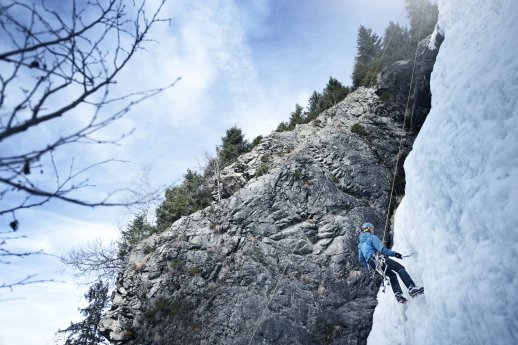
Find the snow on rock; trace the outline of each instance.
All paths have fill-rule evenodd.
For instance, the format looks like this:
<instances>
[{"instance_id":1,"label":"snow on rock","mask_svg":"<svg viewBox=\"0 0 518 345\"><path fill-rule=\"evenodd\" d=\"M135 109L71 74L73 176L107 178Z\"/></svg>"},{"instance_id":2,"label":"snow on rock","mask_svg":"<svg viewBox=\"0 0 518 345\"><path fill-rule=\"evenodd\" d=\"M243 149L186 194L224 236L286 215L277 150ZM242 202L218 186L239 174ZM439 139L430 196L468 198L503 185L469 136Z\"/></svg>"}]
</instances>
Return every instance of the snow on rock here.
<instances>
[{"instance_id":1,"label":"snow on rock","mask_svg":"<svg viewBox=\"0 0 518 345\"><path fill-rule=\"evenodd\" d=\"M514 0L468 0L448 1L439 1L439 26L445 36L432 75L432 109L405 164L407 180L406 195L396 213L394 250L404 253L416 252L414 256L403 261L416 283L425 286L425 295L412 299L405 305L397 304L391 292L378 293L379 304L374 315L374 325L368 340L368 344L471 344L518 344L518 142L517 138L518 120L518 2Z\"/></svg>"}]
</instances>

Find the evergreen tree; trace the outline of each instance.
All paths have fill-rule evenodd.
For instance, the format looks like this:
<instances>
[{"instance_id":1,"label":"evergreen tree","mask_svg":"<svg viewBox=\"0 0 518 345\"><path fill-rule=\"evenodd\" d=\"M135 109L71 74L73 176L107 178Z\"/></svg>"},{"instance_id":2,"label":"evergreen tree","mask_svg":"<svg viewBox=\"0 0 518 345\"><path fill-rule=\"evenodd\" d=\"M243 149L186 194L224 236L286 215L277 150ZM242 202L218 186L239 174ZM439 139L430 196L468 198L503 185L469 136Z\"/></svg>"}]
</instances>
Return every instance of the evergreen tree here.
<instances>
[{"instance_id":1,"label":"evergreen tree","mask_svg":"<svg viewBox=\"0 0 518 345\"><path fill-rule=\"evenodd\" d=\"M168 188L165 193L165 199L156 211L157 221L157 231L163 231L175 221L196 211L204 208L211 204L212 198L208 189L207 189L204 176L198 173L188 169L183 181L180 185Z\"/></svg>"},{"instance_id":2,"label":"evergreen tree","mask_svg":"<svg viewBox=\"0 0 518 345\"><path fill-rule=\"evenodd\" d=\"M373 59L381 57L381 39L370 29L368 29L362 25L358 30L357 43L357 51L355 59L355 64L353 70L352 79L354 88L361 86L368 85L368 80L366 83L366 77L369 73L372 74L373 66L374 66Z\"/></svg>"},{"instance_id":3,"label":"evergreen tree","mask_svg":"<svg viewBox=\"0 0 518 345\"><path fill-rule=\"evenodd\" d=\"M410 33L414 47L418 40L423 38L432 33L437 22L438 18L438 9L437 4L433 3L429 0L406 0L406 9L410 24Z\"/></svg>"},{"instance_id":4,"label":"evergreen tree","mask_svg":"<svg viewBox=\"0 0 518 345\"><path fill-rule=\"evenodd\" d=\"M219 150L219 156L223 165L226 166L230 164L236 160L240 155L249 151L249 145L248 141L244 139L244 136L241 129L234 126L226 131L226 135L222 139L222 144Z\"/></svg>"},{"instance_id":5,"label":"evergreen tree","mask_svg":"<svg viewBox=\"0 0 518 345\"><path fill-rule=\"evenodd\" d=\"M213 200L210 192L211 188L210 184L215 177L218 182L219 172L226 166L232 163L241 155L249 151L251 146L245 139L241 129L234 126L226 131L226 135L222 139L222 144L216 148L217 157L208 161L203 174L198 173L188 169L183 181L180 185L168 188L165 193L165 199L156 211L157 221L157 231L163 231L175 221L196 211L208 207Z\"/></svg>"},{"instance_id":6,"label":"evergreen tree","mask_svg":"<svg viewBox=\"0 0 518 345\"><path fill-rule=\"evenodd\" d=\"M120 259L124 260L134 247L142 240L146 238L155 232L156 232L156 228L147 222L147 218L145 214L138 214L135 218L128 226L126 230L121 231L121 237L118 243L118 255Z\"/></svg>"},{"instance_id":7,"label":"evergreen tree","mask_svg":"<svg viewBox=\"0 0 518 345\"><path fill-rule=\"evenodd\" d=\"M316 91L314 91L310 97L308 101L307 112L306 110L305 116L308 122L314 119L324 110L323 107L323 99L322 94L321 94Z\"/></svg>"},{"instance_id":8,"label":"evergreen tree","mask_svg":"<svg viewBox=\"0 0 518 345\"><path fill-rule=\"evenodd\" d=\"M69 327L64 330L60 330L57 332L69 334L64 345L94 345L107 344L105 338L99 334L98 327L103 312L109 305L108 284L106 284L102 281L99 281L91 286L85 296L85 298L89 303L87 307L83 309L79 309L81 313L85 318L84 320L76 323L72 323Z\"/></svg>"},{"instance_id":9,"label":"evergreen tree","mask_svg":"<svg viewBox=\"0 0 518 345\"><path fill-rule=\"evenodd\" d=\"M281 122L278 126L276 130L278 132L293 130L297 124L304 124L313 120L323 111L333 106L344 99L349 94L351 90L350 88L345 86L335 78L330 77L328 82L322 93L315 91L313 92L308 101L307 109L305 112L303 107L296 103L295 110L290 114L290 118L288 122Z\"/></svg>"},{"instance_id":10,"label":"evergreen tree","mask_svg":"<svg viewBox=\"0 0 518 345\"><path fill-rule=\"evenodd\" d=\"M344 99L350 91L348 87L344 87L336 78L330 77L328 82L322 93L322 98L321 103L323 110L327 109L335 105Z\"/></svg>"},{"instance_id":11,"label":"evergreen tree","mask_svg":"<svg viewBox=\"0 0 518 345\"><path fill-rule=\"evenodd\" d=\"M383 41L383 59L381 69L386 66L396 61L404 59L410 58L415 48L411 43L409 30L405 27L403 27L396 23L390 22L388 27L385 30Z\"/></svg>"},{"instance_id":12,"label":"evergreen tree","mask_svg":"<svg viewBox=\"0 0 518 345\"><path fill-rule=\"evenodd\" d=\"M286 122L281 122L278 126L276 130L276 132L280 132L287 131L289 126L290 125Z\"/></svg>"},{"instance_id":13,"label":"evergreen tree","mask_svg":"<svg viewBox=\"0 0 518 345\"><path fill-rule=\"evenodd\" d=\"M288 130L293 130L297 124L301 124L306 123L303 113L303 107L298 104L296 104L295 109L296 110L291 113L288 126Z\"/></svg>"},{"instance_id":14,"label":"evergreen tree","mask_svg":"<svg viewBox=\"0 0 518 345\"><path fill-rule=\"evenodd\" d=\"M251 148L253 148L258 145L263 138L263 136L262 135L258 135L258 136L254 138L251 144Z\"/></svg>"}]
</instances>

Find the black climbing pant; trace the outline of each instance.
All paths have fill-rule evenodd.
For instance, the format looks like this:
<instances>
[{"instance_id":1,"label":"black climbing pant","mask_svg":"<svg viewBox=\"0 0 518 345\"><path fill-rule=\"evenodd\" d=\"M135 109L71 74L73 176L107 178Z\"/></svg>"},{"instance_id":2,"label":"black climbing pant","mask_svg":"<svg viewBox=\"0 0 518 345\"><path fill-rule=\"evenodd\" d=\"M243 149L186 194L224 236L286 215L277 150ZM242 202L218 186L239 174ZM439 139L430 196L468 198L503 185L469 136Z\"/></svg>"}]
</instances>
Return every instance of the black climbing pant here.
<instances>
[{"instance_id":1,"label":"black climbing pant","mask_svg":"<svg viewBox=\"0 0 518 345\"><path fill-rule=\"evenodd\" d=\"M381 267L385 272L386 276L390 279L390 283L392 287L393 293L402 292L397 276L398 274L401 279L407 288L415 285L415 284L407 272L404 266L393 260L385 256L385 264ZM375 261L374 256L369 260L369 264L374 270L376 265ZM386 264L386 270L384 269Z\"/></svg>"}]
</instances>

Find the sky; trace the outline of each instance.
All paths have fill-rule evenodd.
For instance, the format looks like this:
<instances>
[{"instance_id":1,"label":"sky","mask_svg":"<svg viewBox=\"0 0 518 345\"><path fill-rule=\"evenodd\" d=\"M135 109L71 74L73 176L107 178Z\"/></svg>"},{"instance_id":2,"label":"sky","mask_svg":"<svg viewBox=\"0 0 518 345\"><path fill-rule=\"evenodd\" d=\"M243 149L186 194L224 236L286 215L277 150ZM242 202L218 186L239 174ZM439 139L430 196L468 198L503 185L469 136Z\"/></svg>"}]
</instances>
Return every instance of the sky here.
<instances>
[{"instance_id":1,"label":"sky","mask_svg":"<svg viewBox=\"0 0 518 345\"><path fill-rule=\"evenodd\" d=\"M169 0L163 9L162 17L171 19L170 24L157 25L151 34L154 41L146 43L146 50L140 51L119 77L114 92L122 94L165 86L182 77L172 88L134 107L130 113L107 129L104 134L115 137L134 128L135 132L118 145L98 145L72 146L55 154L61 169L68 169L71 156L77 169L111 157L123 161L97 167L88 174L94 187L81 191L86 198L95 198L114 189L134 186L144 170L148 172L150 184L158 190L179 182L187 169L199 167L206 152L212 154L229 127L238 126L249 140L272 132L281 121L286 121L297 103L305 106L313 90L321 91L331 76L349 86L356 45L356 33L360 25L365 25L381 35L390 20L405 23L404 0L324 0L320 1L300 0L211 1ZM106 242L116 240L119 228L132 220L126 209L106 208L83 208L60 202L54 202L15 214L20 224L19 234L26 237L8 242L11 251L42 250L51 255L40 255L11 260L10 264L0 266L2 283L16 281L30 274L37 274L36 279L53 279L57 282L16 287L13 291L0 291L0 345L53 344L54 332L79 319L78 307L83 305L86 286L77 284L63 269L56 257L98 238ZM72 122L63 120L55 126L43 127L27 133L27 137L1 143L0 152L9 152L46 139L68 129ZM4 229L12 218L3 216L0 220ZM72 121L83 121L79 113L71 117Z\"/></svg>"},{"instance_id":2,"label":"sky","mask_svg":"<svg viewBox=\"0 0 518 345\"><path fill-rule=\"evenodd\" d=\"M379 303L374 313L374 325L367 344L380 345L427 345L450 344L459 345L518 344L518 271L516 265L518 254L518 178L518 104L516 98L518 91L518 40L518 3L514 0L462 0L454 2L444 0L439 2L439 25L445 36L437 58L431 80L432 108L405 163L406 179L405 195L395 215L395 233L393 250L407 254L416 253L402 262L418 285L424 286L425 294L409 301L405 306L398 304L389 288L377 295Z\"/></svg>"}]
</instances>

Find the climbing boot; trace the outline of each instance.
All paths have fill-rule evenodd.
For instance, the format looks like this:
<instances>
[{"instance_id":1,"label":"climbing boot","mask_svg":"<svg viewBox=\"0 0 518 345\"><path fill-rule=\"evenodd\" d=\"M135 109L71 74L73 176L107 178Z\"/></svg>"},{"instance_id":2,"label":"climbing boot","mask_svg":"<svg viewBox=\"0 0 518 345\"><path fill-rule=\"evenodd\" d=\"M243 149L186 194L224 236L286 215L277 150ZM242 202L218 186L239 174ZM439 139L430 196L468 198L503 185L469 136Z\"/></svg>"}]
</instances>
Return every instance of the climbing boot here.
<instances>
[{"instance_id":1,"label":"climbing boot","mask_svg":"<svg viewBox=\"0 0 518 345\"><path fill-rule=\"evenodd\" d=\"M401 292L396 292L398 293L395 293L396 300L400 303L403 304L407 302L408 300L403 296Z\"/></svg>"},{"instance_id":2,"label":"climbing boot","mask_svg":"<svg viewBox=\"0 0 518 345\"><path fill-rule=\"evenodd\" d=\"M418 287L413 286L409 287L409 294L411 297L415 297L420 294L423 294L424 292L424 287Z\"/></svg>"}]
</instances>

